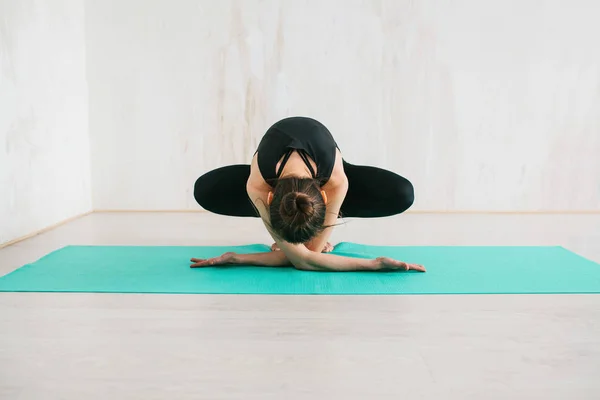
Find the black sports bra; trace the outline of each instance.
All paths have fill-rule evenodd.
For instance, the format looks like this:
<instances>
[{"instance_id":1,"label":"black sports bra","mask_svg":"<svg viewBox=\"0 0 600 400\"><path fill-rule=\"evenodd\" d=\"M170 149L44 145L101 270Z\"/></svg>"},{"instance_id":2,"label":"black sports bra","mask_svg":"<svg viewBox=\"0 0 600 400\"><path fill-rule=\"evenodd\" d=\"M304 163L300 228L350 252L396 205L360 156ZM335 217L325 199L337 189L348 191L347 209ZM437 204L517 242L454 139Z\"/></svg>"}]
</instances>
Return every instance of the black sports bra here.
<instances>
[{"instance_id":1,"label":"black sports bra","mask_svg":"<svg viewBox=\"0 0 600 400\"><path fill-rule=\"evenodd\" d=\"M297 151L311 172L313 178L320 180L321 185L325 184L331 176L335 164L337 144L329 130L321 123L313 119L304 117L292 117L281 120L269 128L263 137L257 149L257 158L259 169L266 182L278 179L285 165L294 151ZM317 167L315 172L310 162L309 157L314 161ZM276 170L276 165L283 156L279 170Z\"/></svg>"}]
</instances>

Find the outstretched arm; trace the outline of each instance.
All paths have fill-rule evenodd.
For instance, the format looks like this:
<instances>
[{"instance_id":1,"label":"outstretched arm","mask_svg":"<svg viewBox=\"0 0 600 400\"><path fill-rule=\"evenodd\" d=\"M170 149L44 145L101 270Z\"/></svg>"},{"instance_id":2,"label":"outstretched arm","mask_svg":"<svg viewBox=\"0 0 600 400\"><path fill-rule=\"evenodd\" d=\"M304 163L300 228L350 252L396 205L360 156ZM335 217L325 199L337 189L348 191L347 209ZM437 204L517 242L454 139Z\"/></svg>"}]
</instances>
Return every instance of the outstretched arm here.
<instances>
[{"instance_id":1,"label":"outstretched arm","mask_svg":"<svg viewBox=\"0 0 600 400\"><path fill-rule=\"evenodd\" d=\"M249 265L271 267L291 266L291 265L284 253L280 251L275 252L254 253L246 254L237 254L232 252L226 253L218 257L206 259L191 258L191 268L206 267L222 265Z\"/></svg>"},{"instance_id":2,"label":"outstretched arm","mask_svg":"<svg viewBox=\"0 0 600 400\"><path fill-rule=\"evenodd\" d=\"M328 242L330 236L337 221L340 211L348 190L348 180L344 172L343 167L341 154L339 154L336 161L335 173L331 176L328 182L323 188L327 196L326 213L324 224L326 227L322 232L305 245L307 248L316 252L322 252Z\"/></svg>"},{"instance_id":3,"label":"outstretched arm","mask_svg":"<svg viewBox=\"0 0 600 400\"><path fill-rule=\"evenodd\" d=\"M388 257L380 257L373 259L366 259L349 257L332 254L328 254L312 251L301 245L297 246L284 244L281 248L294 267L301 270L331 272L337 271L341 272L346 271L391 271L395 270L404 271L413 270L421 272L425 272L425 268L420 265L398 261Z\"/></svg>"}]
</instances>

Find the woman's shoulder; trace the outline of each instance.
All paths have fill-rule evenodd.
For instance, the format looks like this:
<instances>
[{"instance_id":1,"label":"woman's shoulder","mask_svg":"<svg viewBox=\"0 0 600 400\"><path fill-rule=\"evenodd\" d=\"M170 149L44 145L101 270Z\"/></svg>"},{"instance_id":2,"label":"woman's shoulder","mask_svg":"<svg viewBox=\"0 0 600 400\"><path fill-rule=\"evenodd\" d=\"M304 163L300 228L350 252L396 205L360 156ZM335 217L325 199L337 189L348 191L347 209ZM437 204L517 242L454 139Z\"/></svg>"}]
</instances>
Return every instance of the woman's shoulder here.
<instances>
[{"instance_id":1,"label":"woman's shoulder","mask_svg":"<svg viewBox=\"0 0 600 400\"><path fill-rule=\"evenodd\" d=\"M251 186L257 189L262 190L266 190L266 191L270 190L270 187L263 177L258 164L258 153L254 154L251 164L250 173L247 186Z\"/></svg>"},{"instance_id":2,"label":"woman's shoulder","mask_svg":"<svg viewBox=\"0 0 600 400\"><path fill-rule=\"evenodd\" d=\"M336 157L332 173L325 186L325 188L331 190L342 189L346 189L348 185L348 180L343 167L343 158L340 150L336 148Z\"/></svg>"},{"instance_id":3,"label":"woman's shoulder","mask_svg":"<svg viewBox=\"0 0 600 400\"><path fill-rule=\"evenodd\" d=\"M271 188L263 178L257 165L256 154L252 160L251 167L251 171L246 186L246 190L248 195L250 199L256 207L260 209L262 205L263 206L267 199L268 194Z\"/></svg>"}]
</instances>

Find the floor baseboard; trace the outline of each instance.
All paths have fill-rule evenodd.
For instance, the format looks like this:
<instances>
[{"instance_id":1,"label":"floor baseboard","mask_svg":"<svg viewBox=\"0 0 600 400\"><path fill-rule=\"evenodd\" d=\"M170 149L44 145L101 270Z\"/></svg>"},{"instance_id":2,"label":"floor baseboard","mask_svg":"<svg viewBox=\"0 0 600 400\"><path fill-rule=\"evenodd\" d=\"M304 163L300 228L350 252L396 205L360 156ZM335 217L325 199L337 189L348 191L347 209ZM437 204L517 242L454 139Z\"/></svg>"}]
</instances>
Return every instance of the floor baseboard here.
<instances>
[{"instance_id":1,"label":"floor baseboard","mask_svg":"<svg viewBox=\"0 0 600 400\"><path fill-rule=\"evenodd\" d=\"M89 212L82 213L58 222L28 234L9 241L4 243L0 243L0 249L4 248L17 243L33 237L46 232L73 221L88 215L94 211L87 211Z\"/></svg>"}]
</instances>

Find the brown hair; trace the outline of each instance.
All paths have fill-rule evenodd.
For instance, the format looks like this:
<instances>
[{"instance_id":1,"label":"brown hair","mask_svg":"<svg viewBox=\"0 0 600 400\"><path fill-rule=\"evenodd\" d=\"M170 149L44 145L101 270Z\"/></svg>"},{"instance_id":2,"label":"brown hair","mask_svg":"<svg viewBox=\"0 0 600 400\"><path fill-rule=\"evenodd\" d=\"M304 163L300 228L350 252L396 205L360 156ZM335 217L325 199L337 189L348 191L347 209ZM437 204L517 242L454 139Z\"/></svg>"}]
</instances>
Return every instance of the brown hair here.
<instances>
[{"instance_id":1,"label":"brown hair","mask_svg":"<svg viewBox=\"0 0 600 400\"><path fill-rule=\"evenodd\" d=\"M325 229L324 225L326 210L325 202L322 195L319 181L311 178L286 177L278 179L274 187L272 201L269 208L270 216L270 224L275 233L287 242L295 244L306 243L316 236Z\"/></svg>"}]
</instances>

